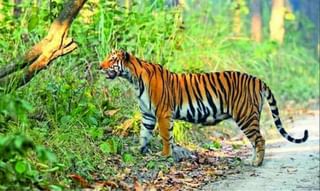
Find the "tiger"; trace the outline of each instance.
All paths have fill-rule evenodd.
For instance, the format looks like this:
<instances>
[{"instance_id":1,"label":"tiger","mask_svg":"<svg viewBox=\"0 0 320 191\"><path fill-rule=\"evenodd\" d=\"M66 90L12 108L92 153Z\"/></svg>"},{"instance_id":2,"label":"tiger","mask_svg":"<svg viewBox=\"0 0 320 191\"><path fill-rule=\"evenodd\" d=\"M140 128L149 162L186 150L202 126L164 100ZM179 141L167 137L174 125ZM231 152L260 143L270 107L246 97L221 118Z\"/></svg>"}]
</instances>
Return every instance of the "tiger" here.
<instances>
[{"instance_id":1,"label":"tiger","mask_svg":"<svg viewBox=\"0 0 320 191\"><path fill-rule=\"evenodd\" d=\"M148 151L148 147L150 139L157 123L162 142L162 155L167 157L171 156L175 159L180 160L191 154L185 149L181 149L179 145L175 144L173 138L173 124L174 120L181 120L205 126L211 125L215 125L224 120L229 119L234 120L237 125L249 140L253 148L253 156L250 162L252 166L259 166L263 163L265 152L265 140L260 131L259 124L264 99L266 99L270 107L276 128L283 137L289 141L295 143L304 143L308 138L308 131L305 129L303 138L296 139L289 135L284 128L281 121L275 97L268 86L261 80L254 76L236 71L226 71L206 73L177 73L171 72L160 65L151 63L138 58L124 50L117 50L111 52L100 64L100 68L108 80L120 77L127 79L134 87L142 116L139 142L140 140L140 152L144 154Z\"/></svg>"}]
</instances>

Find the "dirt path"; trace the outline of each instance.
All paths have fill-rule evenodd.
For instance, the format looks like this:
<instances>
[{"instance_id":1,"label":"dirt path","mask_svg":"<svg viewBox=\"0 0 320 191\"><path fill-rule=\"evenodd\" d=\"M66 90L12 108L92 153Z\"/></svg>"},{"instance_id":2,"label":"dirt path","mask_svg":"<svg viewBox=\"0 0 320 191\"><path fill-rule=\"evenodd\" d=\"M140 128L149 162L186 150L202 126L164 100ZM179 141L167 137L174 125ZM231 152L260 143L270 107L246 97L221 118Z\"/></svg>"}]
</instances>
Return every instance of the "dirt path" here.
<instances>
[{"instance_id":1,"label":"dirt path","mask_svg":"<svg viewBox=\"0 0 320 191\"><path fill-rule=\"evenodd\" d=\"M290 134L296 137L302 137L304 129L308 129L309 133L309 140L303 144L293 144L283 139L267 141L266 157L263 166L257 168L251 167L245 167L241 174L232 175L223 180L206 185L202 190L233 191L277 191L281 190L308 191L312 190L316 191L320 190L320 181L319 138L319 114L315 114L314 116L309 116L294 122L292 129L289 129Z\"/></svg>"}]
</instances>

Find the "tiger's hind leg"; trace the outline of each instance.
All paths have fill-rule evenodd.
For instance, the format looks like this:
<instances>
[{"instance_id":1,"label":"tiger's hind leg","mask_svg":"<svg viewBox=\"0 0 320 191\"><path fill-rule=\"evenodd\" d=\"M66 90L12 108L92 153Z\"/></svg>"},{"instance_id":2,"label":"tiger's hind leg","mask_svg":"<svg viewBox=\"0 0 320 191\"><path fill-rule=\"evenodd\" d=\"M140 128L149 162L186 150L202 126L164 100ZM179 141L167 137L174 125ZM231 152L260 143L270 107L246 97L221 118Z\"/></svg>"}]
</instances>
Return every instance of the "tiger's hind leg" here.
<instances>
[{"instance_id":1,"label":"tiger's hind leg","mask_svg":"<svg viewBox=\"0 0 320 191\"><path fill-rule=\"evenodd\" d=\"M264 159L265 151L265 140L262 136L259 127L259 122L260 116L255 114L252 114L251 116L244 120L240 120L236 122L240 128L244 133L250 141L253 147L253 152L252 165L255 166L260 166L262 163Z\"/></svg>"},{"instance_id":2,"label":"tiger's hind leg","mask_svg":"<svg viewBox=\"0 0 320 191\"><path fill-rule=\"evenodd\" d=\"M255 142L255 148L256 158L252 161L254 166L260 166L262 163L264 159L265 151L265 140L262 136L260 132L260 130L256 137Z\"/></svg>"}]
</instances>

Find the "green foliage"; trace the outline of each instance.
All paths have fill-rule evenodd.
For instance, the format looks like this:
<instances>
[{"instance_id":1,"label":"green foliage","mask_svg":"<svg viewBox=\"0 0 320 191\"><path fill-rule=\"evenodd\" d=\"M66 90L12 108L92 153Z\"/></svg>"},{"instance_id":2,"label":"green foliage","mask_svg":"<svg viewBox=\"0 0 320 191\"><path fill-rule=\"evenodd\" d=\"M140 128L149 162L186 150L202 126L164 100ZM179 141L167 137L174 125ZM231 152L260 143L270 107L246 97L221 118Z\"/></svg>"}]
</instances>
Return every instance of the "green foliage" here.
<instances>
[{"instance_id":1,"label":"green foliage","mask_svg":"<svg viewBox=\"0 0 320 191\"><path fill-rule=\"evenodd\" d=\"M99 146L102 152L106 154L121 154L122 152L123 144L121 140L122 139L120 139L116 137L113 137L109 139L100 144L100 146Z\"/></svg>"},{"instance_id":2,"label":"green foliage","mask_svg":"<svg viewBox=\"0 0 320 191\"><path fill-rule=\"evenodd\" d=\"M102 128L94 127L90 127L89 129L89 133L92 138L92 139L97 140L101 139L102 137L103 139L104 134L103 130L104 131Z\"/></svg>"},{"instance_id":3,"label":"green foliage","mask_svg":"<svg viewBox=\"0 0 320 191\"><path fill-rule=\"evenodd\" d=\"M175 163L172 161L174 160L169 161L168 159L167 162L169 162L169 163L166 164L166 163L161 162L162 158L160 156L159 160L151 160L147 161L146 166L146 168L151 170L152 168L152 170L161 171L165 173L166 173L170 170L169 167L170 162L171 164Z\"/></svg>"},{"instance_id":4,"label":"green foliage","mask_svg":"<svg viewBox=\"0 0 320 191\"><path fill-rule=\"evenodd\" d=\"M55 156L52 152L41 146L35 144L29 139L22 135L12 135L10 136L0 136L0 182L2 183L0 187L1 190L19 190L21 189L26 190L40 188L44 188L50 185L49 179L50 175L48 172L53 173L61 168L57 165L57 160Z\"/></svg>"},{"instance_id":5,"label":"green foliage","mask_svg":"<svg viewBox=\"0 0 320 191\"><path fill-rule=\"evenodd\" d=\"M220 150L222 147L221 143L219 143L221 142L217 140L213 140L211 143L207 143L202 146L205 148L211 150Z\"/></svg>"},{"instance_id":6,"label":"green foliage","mask_svg":"<svg viewBox=\"0 0 320 191\"><path fill-rule=\"evenodd\" d=\"M188 130L190 130L192 126L190 123L184 122L179 121L178 123L178 121L174 123L173 135L174 135L176 141L180 142L185 143L189 142L190 140L187 135Z\"/></svg>"},{"instance_id":7,"label":"green foliage","mask_svg":"<svg viewBox=\"0 0 320 191\"><path fill-rule=\"evenodd\" d=\"M167 57L172 55L179 29L177 29L177 22L176 15L179 14L179 9L165 9L163 5L155 3L148 6L144 6L139 3L134 3L128 12L125 7L111 1L98 4L97 7L98 11L95 13L94 20L94 25L96 28L100 44L98 54L100 59L104 58L106 53L109 52L110 48L123 48L133 53L140 55L144 55L144 57L151 59L155 58L163 63L167 61ZM93 34L92 38L96 41L96 38ZM76 26L74 31L77 32Z\"/></svg>"},{"instance_id":8,"label":"green foliage","mask_svg":"<svg viewBox=\"0 0 320 191\"><path fill-rule=\"evenodd\" d=\"M130 164L134 164L135 160L134 156L132 154L128 153L124 153L122 157L124 163Z\"/></svg>"},{"instance_id":9,"label":"green foliage","mask_svg":"<svg viewBox=\"0 0 320 191\"><path fill-rule=\"evenodd\" d=\"M230 9L234 11L235 10L239 10L241 14L245 15L249 14L249 7L247 6L247 2L244 0L234 0L236 1L232 1L230 8Z\"/></svg>"},{"instance_id":10,"label":"green foliage","mask_svg":"<svg viewBox=\"0 0 320 191\"><path fill-rule=\"evenodd\" d=\"M33 108L31 104L27 101L23 99L15 97L16 96L8 94L4 95L0 94L0 101L1 99L0 106L0 130L5 127L7 122L11 120L13 120L17 121L21 123L21 125L25 125L28 121L28 112L32 112Z\"/></svg>"},{"instance_id":11,"label":"green foliage","mask_svg":"<svg viewBox=\"0 0 320 191\"><path fill-rule=\"evenodd\" d=\"M147 164L146 167L149 169L154 169L156 166L156 162L154 160L150 160Z\"/></svg>"}]
</instances>

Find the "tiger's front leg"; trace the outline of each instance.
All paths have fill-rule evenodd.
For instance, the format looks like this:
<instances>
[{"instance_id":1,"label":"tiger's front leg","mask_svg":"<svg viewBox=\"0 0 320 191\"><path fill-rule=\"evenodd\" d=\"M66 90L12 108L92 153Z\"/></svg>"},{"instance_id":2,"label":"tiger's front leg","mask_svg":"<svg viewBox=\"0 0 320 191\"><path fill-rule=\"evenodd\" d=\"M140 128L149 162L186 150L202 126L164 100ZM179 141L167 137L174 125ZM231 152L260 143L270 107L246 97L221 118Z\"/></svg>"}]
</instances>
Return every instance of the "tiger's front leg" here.
<instances>
[{"instance_id":1,"label":"tiger's front leg","mask_svg":"<svg viewBox=\"0 0 320 191\"><path fill-rule=\"evenodd\" d=\"M159 121L159 125L160 135L162 138L163 146L162 155L165 156L170 156L172 153L172 156L176 162L178 162L184 159L195 158L195 156L188 150L175 144L173 138L173 120L169 118L159 118L158 121Z\"/></svg>"},{"instance_id":2,"label":"tiger's front leg","mask_svg":"<svg viewBox=\"0 0 320 191\"><path fill-rule=\"evenodd\" d=\"M153 116L146 113L144 113L142 118L142 122L140 132L140 151L143 155L144 154L148 152L148 146L151 136L152 138L152 133L155 127L156 122L156 118Z\"/></svg>"},{"instance_id":3,"label":"tiger's front leg","mask_svg":"<svg viewBox=\"0 0 320 191\"><path fill-rule=\"evenodd\" d=\"M162 139L163 146L162 153L163 156L170 156L171 154L171 146L170 146L172 142L172 128L170 126L170 118L168 117L159 117L158 119L159 129L159 133Z\"/></svg>"}]
</instances>

